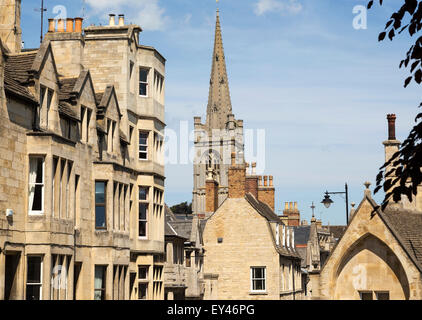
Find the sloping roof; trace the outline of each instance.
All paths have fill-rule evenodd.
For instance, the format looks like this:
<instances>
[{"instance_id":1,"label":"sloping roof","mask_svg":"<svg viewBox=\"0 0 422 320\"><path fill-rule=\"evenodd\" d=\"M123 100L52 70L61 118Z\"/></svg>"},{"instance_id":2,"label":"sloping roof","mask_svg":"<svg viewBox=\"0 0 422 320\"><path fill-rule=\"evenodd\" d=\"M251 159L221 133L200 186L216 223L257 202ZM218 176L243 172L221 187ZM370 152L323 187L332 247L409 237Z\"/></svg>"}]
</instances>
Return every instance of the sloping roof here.
<instances>
[{"instance_id":1,"label":"sloping roof","mask_svg":"<svg viewBox=\"0 0 422 320\"><path fill-rule=\"evenodd\" d=\"M79 79L76 77L73 78L62 78L60 81L61 87L59 93L59 100L70 100L72 96L72 93L76 92L74 90L76 82Z\"/></svg>"},{"instance_id":2,"label":"sloping roof","mask_svg":"<svg viewBox=\"0 0 422 320\"><path fill-rule=\"evenodd\" d=\"M26 87L22 85L18 82L14 80L10 73L5 71L4 76L4 80L5 90L8 91L13 94L29 100L35 103L39 102L35 99L35 98Z\"/></svg>"},{"instance_id":3,"label":"sloping roof","mask_svg":"<svg viewBox=\"0 0 422 320\"><path fill-rule=\"evenodd\" d=\"M187 239L190 239L191 235L192 227L192 220L184 220L182 221L174 221L170 222L171 225L176 231L178 235Z\"/></svg>"},{"instance_id":4,"label":"sloping roof","mask_svg":"<svg viewBox=\"0 0 422 320\"><path fill-rule=\"evenodd\" d=\"M37 55L37 51L21 54L12 54L8 55L6 63L5 71L12 75L14 80L22 84L27 83L30 77L30 72L32 68L35 58Z\"/></svg>"},{"instance_id":5,"label":"sloping roof","mask_svg":"<svg viewBox=\"0 0 422 320\"><path fill-rule=\"evenodd\" d=\"M333 235L337 242L341 237L342 237L347 227L348 226L343 226L339 225L341 226L329 226L329 232L333 234Z\"/></svg>"},{"instance_id":6,"label":"sloping roof","mask_svg":"<svg viewBox=\"0 0 422 320\"><path fill-rule=\"evenodd\" d=\"M252 194L248 193L245 195L245 199L255 208L255 210L269 221L272 222L277 222L281 223L281 220L266 203L264 203L256 199L255 198Z\"/></svg>"},{"instance_id":7,"label":"sloping roof","mask_svg":"<svg viewBox=\"0 0 422 320\"><path fill-rule=\"evenodd\" d=\"M257 200L252 194L248 193L245 196L245 198L254 209L269 222L276 222L282 224L284 223L281 220L267 204ZM276 249L279 254L287 257L291 257L301 259L300 255L296 252L295 248L287 248L276 244L274 237L274 235L271 230L271 236L273 237L274 243Z\"/></svg>"},{"instance_id":8,"label":"sloping roof","mask_svg":"<svg viewBox=\"0 0 422 320\"><path fill-rule=\"evenodd\" d=\"M305 245L307 244L309 239L311 226L309 225L305 226L298 226L294 227L295 240L295 244L298 245Z\"/></svg>"},{"instance_id":9,"label":"sloping roof","mask_svg":"<svg viewBox=\"0 0 422 320\"><path fill-rule=\"evenodd\" d=\"M25 85L27 84L29 80L33 62L37 53L36 51L31 53L19 54L7 55L6 60L4 72L4 76L5 90L13 94L34 102L38 102L36 98L32 94Z\"/></svg>"},{"instance_id":10,"label":"sloping roof","mask_svg":"<svg viewBox=\"0 0 422 320\"><path fill-rule=\"evenodd\" d=\"M166 203L164 206L164 210L166 217L167 220L168 218L168 221L176 221L177 218L176 217L173 212L168 206Z\"/></svg>"},{"instance_id":11,"label":"sloping roof","mask_svg":"<svg viewBox=\"0 0 422 320\"><path fill-rule=\"evenodd\" d=\"M415 263L422 273L422 214L402 209L391 208L387 207L381 214L385 222L389 227L406 252Z\"/></svg>"},{"instance_id":12,"label":"sloping roof","mask_svg":"<svg viewBox=\"0 0 422 320\"><path fill-rule=\"evenodd\" d=\"M101 105L100 104L102 100L102 98L104 94L104 92L98 92L100 93L96 93L95 96L96 101L97 105Z\"/></svg>"},{"instance_id":13,"label":"sloping roof","mask_svg":"<svg viewBox=\"0 0 422 320\"><path fill-rule=\"evenodd\" d=\"M79 121L78 115L77 114L74 110L73 106L70 104L64 101L60 101L59 104L59 110L60 114L67 116L74 120Z\"/></svg>"},{"instance_id":14,"label":"sloping roof","mask_svg":"<svg viewBox=\"0 0 422 320\"><path fill-rule=\"evenodd\" d=\"M296 252L298 253L302 260L301 263L301 267L306 268L307 266L306 258L307 254L307 248L305 247L296 247Z\"/></svg>"}]
</instances>

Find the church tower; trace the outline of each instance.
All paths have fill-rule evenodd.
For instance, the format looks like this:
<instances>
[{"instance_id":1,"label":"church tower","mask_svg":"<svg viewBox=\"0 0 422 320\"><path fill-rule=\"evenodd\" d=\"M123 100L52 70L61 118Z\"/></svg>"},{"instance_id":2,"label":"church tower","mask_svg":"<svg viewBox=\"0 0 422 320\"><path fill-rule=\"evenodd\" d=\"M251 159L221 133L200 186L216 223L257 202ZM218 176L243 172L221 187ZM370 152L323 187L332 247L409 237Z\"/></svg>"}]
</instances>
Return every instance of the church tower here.
<instances>
[{"instance_id":1,"label":"church tower","mask_svg":"<svg viewBox=\"0 0 422 320\"><path fill-rule=\"evenodd\" d=\"M217 9L214 45L212 60L208 103L205 123L201 123L201 117L194 117L194 128L195 132L194 149L193 195L192 206L193 213L202 216L208 216L228 197L228 170L231 163L231 152L236 153L236 164L244 164L243 120L236 120L232 110L226 65L221 30L219 13Z\"/></svg>"}]
</instances>

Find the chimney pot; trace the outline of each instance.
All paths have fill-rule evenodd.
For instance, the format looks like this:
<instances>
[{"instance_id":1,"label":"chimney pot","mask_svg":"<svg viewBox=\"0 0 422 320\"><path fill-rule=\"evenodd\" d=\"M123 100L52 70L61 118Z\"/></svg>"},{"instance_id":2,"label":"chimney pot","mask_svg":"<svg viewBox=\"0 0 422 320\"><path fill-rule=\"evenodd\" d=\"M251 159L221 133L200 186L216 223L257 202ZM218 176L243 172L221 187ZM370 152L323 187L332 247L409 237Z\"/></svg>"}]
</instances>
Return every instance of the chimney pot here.
<instances>
[{"instance_id":1,"label":"chimney pot","mask_svg":"<svg viewBox=\"0 0 422 320\"><path fill-rule=\"evenodd\" d=\"M268 186L268 176L264 176L263 178L264 182L264 186Z\"/></svg>"},{"instance_id":2,"label":"chimney pot","mask_svg":"<svg viewBox=\"0 0 422 320\"><path fill-rule=\"evenodd\" d=\"M269 178L269 186L271 186L272 188L273 184L273 176L270 175Z\"/></svg>"},{"instance_id":3,"label":"chimney pot","mask_svg":"<svg viewBox=\"0 0 422 320\"><path fill-rule=\"evenodd\" d=\"M48 19L49 26L48 31L49 32L55 32L55 19Z\"/></svg>"},{"instance_id":4,"label":"chimney pot","mask_svg":"<svg viewBox=\"0 0 422 320\"><path fill-rule=\"evenodd\" d=\"M60 32L64 32L65 30L65 24L64 19L58 19L58 27L57 31Z\"/></svg>"},{"instance_id":5,"label":"chimney pot","mask_svg":"<svg viewBox=\"0 0 422 320\"><path fill-rule=\"evenodd\" d=\"M285 210L288 210L288 202L285 202Z\"/></svg>"},{"instance_id":6,"label":"chimney pot","mask_svg":"<svg viewBox=\"0 0 422 320\"><path fill-rule=\"evenodd\" d=\"M294 209L297 210L297 202L294 202Z\"/></svg>"},{"instance_id":7,"label":"chimney pot","mask_svg":"<svg viewBox=\"0 0 422 320\"><path fill-rule=\"evenodd\" d=\"M74 19L72 18L67 18L66 21L66 32L74 32Z\"/></svg>"},{"instance_id":8,"label":"chimney pot","mask_svg":"<svg viewBox=\"0 0 422 320\"><path fill-rule=\"evenodd\" d=\"M396 140L395 123L396 119L396 115L394 114L389 114L387 115L388 125L388 139L391 140Z\"/></svg>"},{"instance_id":9,"label":"chimney pot","mask_svg":"<svg viewBox=\"0 0 422 320\"><path fill-rule=\"evenodd\" d=\"M289 202L289 209L293 209L293 203L291 202Z\"/></svg>"},{"instance_id":10,"label":"chimney pot","mask_svg":"<svg viewBox=\"0 0 422 320\"><path fill-rule=\"evenodd\" d=\"M73 20L75 20L75 27L74 31L80 33L82 33L82 30L83 18L79 17L77 17Z\"/></svg>"},{"instance_id":11,"label":"chimney pot","mask_svg":"<svg viewBox=\"0 0 422 320\"><path fill-rule=\"evenodd\" d=\"M115 26L115 14L109 14L109 26Z\"/></svg>"},{"instance_id":12,"label":"chimney pot","mask_svg":"<svg viewBox=\"0 0 422 320\"><path fill-rule=\"evenodd\" d=\"M125 24L124 18L124 14L119 14L119 26L124 26Z\"/></svg>"}]
</instances>

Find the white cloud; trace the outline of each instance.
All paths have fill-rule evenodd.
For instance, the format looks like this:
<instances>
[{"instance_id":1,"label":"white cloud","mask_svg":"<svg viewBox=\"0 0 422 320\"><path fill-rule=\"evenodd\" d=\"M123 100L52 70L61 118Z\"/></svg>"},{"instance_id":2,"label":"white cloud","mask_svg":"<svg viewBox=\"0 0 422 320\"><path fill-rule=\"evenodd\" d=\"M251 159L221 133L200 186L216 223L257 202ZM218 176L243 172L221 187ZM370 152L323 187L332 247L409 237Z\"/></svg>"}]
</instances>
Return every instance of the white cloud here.
<instances>
[{"instance_id":1,"label":"white cloud","mask_svg":"<svg viewBox=\"0 0 422 320\"><path fill-rule=\"evenodd\" d=\"M296 14L300 12L303 8L302 4L297 1L299 0L259 0L255 5L255 9L254 11L256 15L262 15L268 12L288 13L292 14Z\"/></svg>"},{"instance_id":2,"label":"white cloud","mask_svg":"<svg viewBox=\"0 0 422 320\"><path fill-rule=\"evenodd\" d=\"M125 14L127 21L135 23L141 26L145 30L164 30L169 18L169 17L165 15L165 9L159 5L159 0L87 0L87 4L95 11L95 15L99 15L112 13L119 14Z\"/></svg>"}]
</instances>

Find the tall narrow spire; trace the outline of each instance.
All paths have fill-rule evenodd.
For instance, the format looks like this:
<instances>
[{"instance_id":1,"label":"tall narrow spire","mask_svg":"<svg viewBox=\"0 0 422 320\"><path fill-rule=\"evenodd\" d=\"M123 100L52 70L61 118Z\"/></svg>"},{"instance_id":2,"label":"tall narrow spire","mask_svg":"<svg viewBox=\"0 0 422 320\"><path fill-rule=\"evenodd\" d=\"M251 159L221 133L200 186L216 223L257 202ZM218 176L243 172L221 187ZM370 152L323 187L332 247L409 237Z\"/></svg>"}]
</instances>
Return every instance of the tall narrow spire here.
<instances>
[{"instance_id":1,"label":"tall narrow spire","mask_svg":"<svg viewBox=\"0 0 422 320\"><path fill-rule=\"evenodd\" d=\"M213 56L212 67L210 81L209 96L207 110L207 115L206 124L209 129L220 129L225 128L227 120L227 116L232 113L232 109L226 67L221 30L219 15L219 10L217 9L216 19L215 38Z\"/></svg>"}]
</instances>

